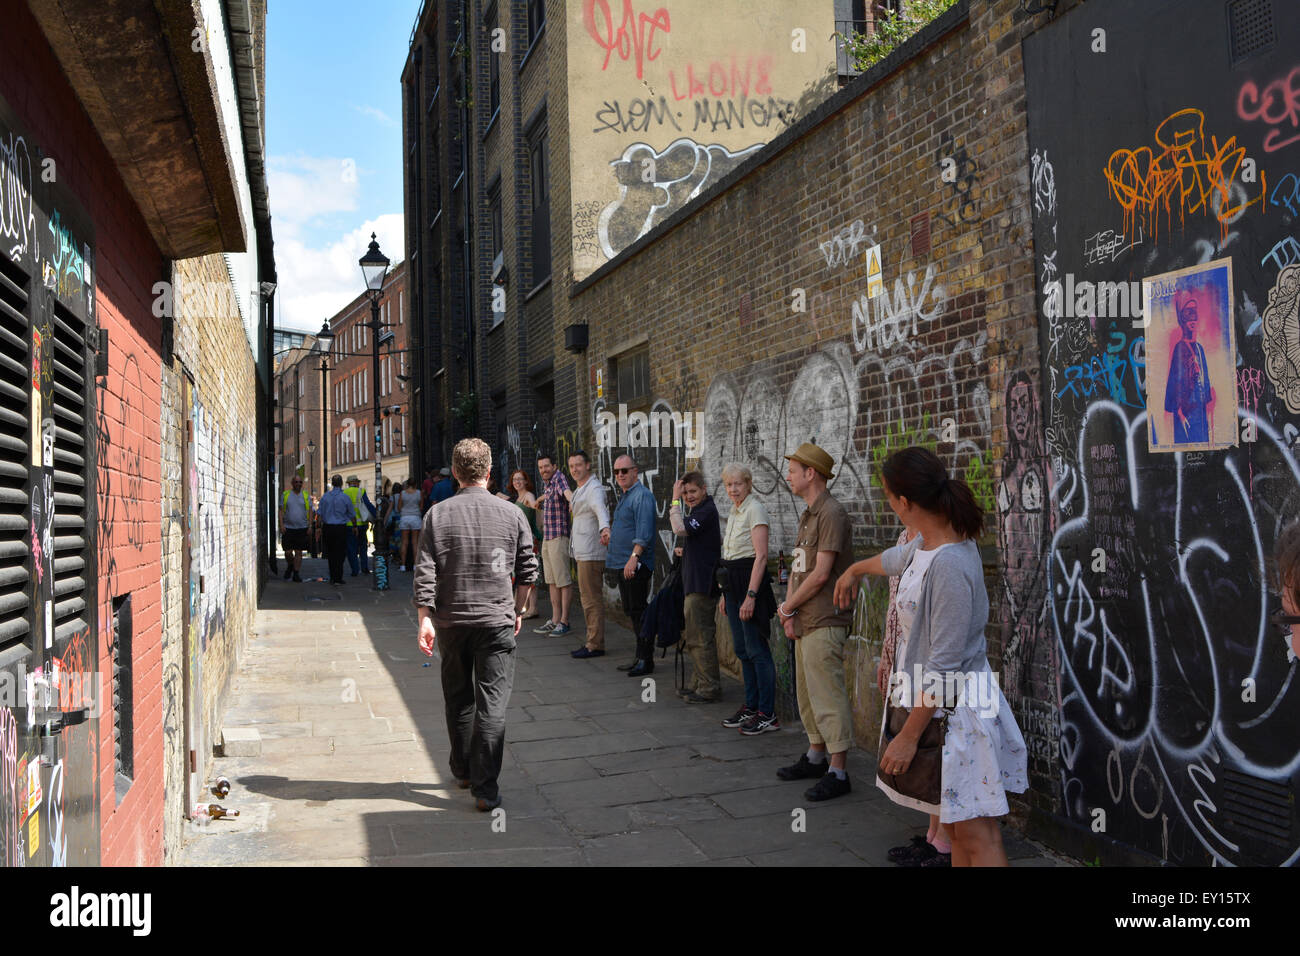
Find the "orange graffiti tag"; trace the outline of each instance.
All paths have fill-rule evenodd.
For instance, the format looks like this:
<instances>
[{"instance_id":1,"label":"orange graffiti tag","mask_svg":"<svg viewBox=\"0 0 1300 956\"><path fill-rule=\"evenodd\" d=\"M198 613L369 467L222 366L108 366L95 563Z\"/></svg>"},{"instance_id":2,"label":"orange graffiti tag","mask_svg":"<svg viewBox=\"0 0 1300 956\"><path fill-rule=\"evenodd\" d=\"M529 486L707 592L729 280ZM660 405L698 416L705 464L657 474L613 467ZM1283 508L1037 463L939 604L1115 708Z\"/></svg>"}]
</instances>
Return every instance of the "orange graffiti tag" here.
<instances>
[{"instance_id":1,"label":"orange graffiti tag","mask_svg":"<svg viewBox=\"0 0 1300 956\"><path fill-rule=\"evenodd\" d=\"M1199 109L1187 108L1174 113L1161 122L1154 133L1157 150L1145 146L1134 149L1119 148L1112 153L1104 171L1109 191L1123 209L1126 231L1138 224L1152 235L1158 234L1161 215L1170 224L1176 212L1181 225L1187 214L1214 215L1220 224L1222 241L1227 239L1229 225L1240 217L1251 204L1262 203L1267 190L1265 173L1259 171L1260 193L1251 200L1237 177L1246 158L1246 149L1236 145L1235 135L1220 144L1215 136L1206 141L1204 113Z\"/></svg>"}]
</instances>

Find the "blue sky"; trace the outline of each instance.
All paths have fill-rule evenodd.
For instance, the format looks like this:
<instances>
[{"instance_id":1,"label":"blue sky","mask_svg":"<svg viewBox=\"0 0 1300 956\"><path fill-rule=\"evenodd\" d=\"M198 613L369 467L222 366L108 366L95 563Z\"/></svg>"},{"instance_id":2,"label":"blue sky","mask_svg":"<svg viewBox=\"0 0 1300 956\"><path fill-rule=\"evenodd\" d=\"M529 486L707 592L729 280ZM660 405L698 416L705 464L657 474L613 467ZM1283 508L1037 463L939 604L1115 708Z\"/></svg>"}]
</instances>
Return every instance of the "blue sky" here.
<instances>
[{"instance_id":1,"label":"blue sky","mask_svg":"<svg viewBox=\"0 0 1300 956\"><path fill-rule=\"evenodd\" d=\"M266 92L268 176L276 262L279 281L277 326L316 331L325 317L335 313L363 289L357 260L365 252L371 231L377 232L382 251L395 263L404 257L402 227L401 99L400 77L419 0L375 0L347 3L336 0L277 0L269 4L267 23Z\"/></svg>"}]
</instances>

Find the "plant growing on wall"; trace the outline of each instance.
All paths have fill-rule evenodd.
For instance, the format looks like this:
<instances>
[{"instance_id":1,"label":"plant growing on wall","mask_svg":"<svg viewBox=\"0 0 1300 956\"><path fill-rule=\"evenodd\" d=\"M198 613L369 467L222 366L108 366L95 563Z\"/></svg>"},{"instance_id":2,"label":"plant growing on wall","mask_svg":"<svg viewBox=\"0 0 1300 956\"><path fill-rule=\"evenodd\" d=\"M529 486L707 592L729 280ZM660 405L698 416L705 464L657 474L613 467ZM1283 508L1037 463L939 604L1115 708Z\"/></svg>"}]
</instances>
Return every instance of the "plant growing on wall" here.
<instances>
[{"instance_id":1,"label":"plant growing on wall","mask_svg":"<svg viewBox=\"0 0 1300 956\"><path fill-rule=\"evenodd\" d=\"M460 393L452 405L452 416L460 424L467 434L474 434L477 429L477 421L478 405L476 393L474 391Z\"/></svg>"},{"instance_id":2,"label":"plant growing on wall","mask_svg":"<svg viewBox=\"0 0 1300 956\"><path fill-rule=\"evenodd\" d=\"M958 0L906 0L898 12L884 11L875 19L872 33L849 32L837 34L856 70L863 71L882 61L926 25L955 4Z\"/></svg>"}]
</instances>

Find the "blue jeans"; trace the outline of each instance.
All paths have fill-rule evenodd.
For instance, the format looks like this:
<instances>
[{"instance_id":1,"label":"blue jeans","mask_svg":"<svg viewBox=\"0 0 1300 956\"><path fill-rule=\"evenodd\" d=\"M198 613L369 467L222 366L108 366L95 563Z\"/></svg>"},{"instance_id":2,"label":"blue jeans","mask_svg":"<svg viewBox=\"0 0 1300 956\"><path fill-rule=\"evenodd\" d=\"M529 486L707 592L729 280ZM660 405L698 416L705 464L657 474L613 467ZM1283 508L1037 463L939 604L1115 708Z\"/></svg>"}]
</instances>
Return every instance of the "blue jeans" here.
<instances>
[{"instance_id":1,"label":"blue jeans","mask_svg":"<svg viewBox=\"0 0 1300 956\"><path fill-rule=\"evenodd\" d=\"M732 633L735 654L741 662L745 689L745 706L769 715L774 713L775 689L775 668L769 643L760 630L760 622L752 618L743 622L739 616L739 605L728 598L726 602L726 610Z\"/></svg>"},{"instance_id":2,"label":"blue jeans","mask_svg":"<svg viewBox=\"0 0 1300 956\"><path fill-rule=\"evenodd\" d=\"M349 527L347 541L347 559L352 575L356 576L361 569L369 571L368 556L368 546L365 534L365 526Z\"/></svg>"}]
</instances>

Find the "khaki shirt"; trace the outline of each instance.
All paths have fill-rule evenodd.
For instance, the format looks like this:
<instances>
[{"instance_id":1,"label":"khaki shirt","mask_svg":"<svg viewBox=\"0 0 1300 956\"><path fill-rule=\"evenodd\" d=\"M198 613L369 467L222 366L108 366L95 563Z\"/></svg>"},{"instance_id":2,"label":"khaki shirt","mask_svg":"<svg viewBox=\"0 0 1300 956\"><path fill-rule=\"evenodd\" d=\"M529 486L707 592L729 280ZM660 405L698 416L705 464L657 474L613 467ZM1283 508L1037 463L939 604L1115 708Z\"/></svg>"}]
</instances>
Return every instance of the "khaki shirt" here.
<instances>
[{"instance_id":1,"label":"khaki shirt","mask_svg":"<svg viewBox=\"0 0 1300 956\"><path fill-rule=\"evenodd\" d=\"M733 502L726 524L726 528L722 548L722 559L727 561L755 557L755 552L751 535L752 529L756 526L771 526L763 505L756 495L751 491L738 508Z\"/></svg>"},{"instance_id":2,"label":"khaki shirt","mask_svg":"<svg viewBox=\"0 0 1300 956\"><path fill-rule=\"evenodd\" d=\"M787 597L794 594L807 576L815 569L818 551L831 551L836 555L829 578L819 592L799 606L794 621L794 630L798 636L820 627L849 627L852 622L852 609L839 613L834 609L833 597L835 582L853 562L851 519L844 507L826 490L801 515L797 535L797 545L793 552Z\"/></svg>"}]
</instances>

